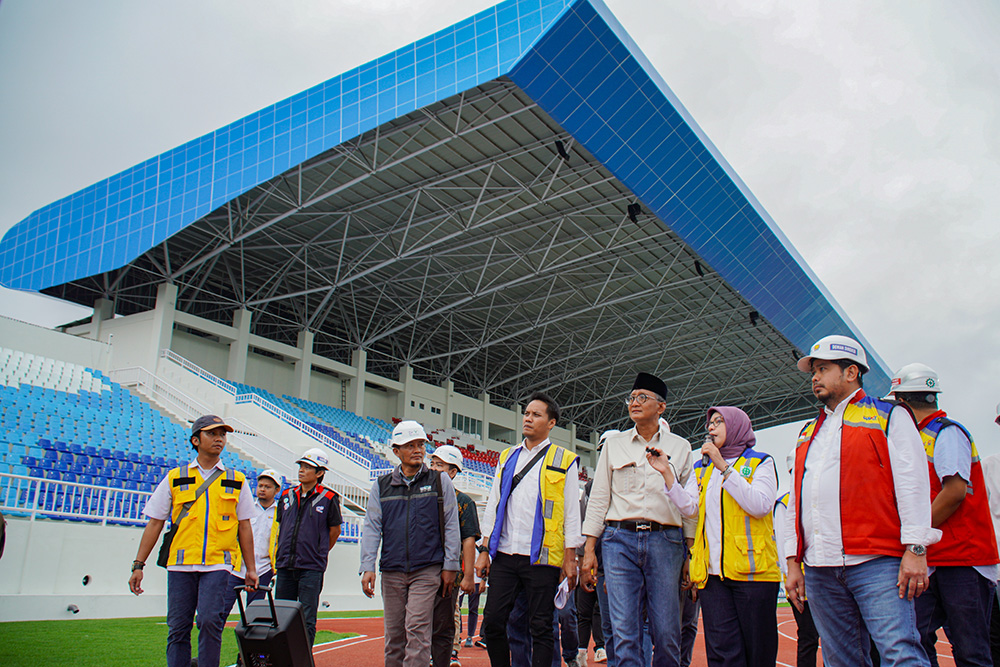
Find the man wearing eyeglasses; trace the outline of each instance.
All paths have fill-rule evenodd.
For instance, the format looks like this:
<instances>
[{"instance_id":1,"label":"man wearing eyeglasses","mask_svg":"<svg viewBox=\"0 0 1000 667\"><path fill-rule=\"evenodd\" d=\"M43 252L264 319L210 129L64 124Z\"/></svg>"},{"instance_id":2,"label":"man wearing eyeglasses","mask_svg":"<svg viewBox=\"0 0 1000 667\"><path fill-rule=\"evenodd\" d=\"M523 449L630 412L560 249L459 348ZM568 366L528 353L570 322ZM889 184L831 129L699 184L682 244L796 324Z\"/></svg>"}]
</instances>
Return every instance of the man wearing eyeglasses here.
<instances>
[{"instance_id":1,"label":"man wearing eyeglasses","mask_svg":"<svg viewBox=\"0 0 1000 667\"><path fill-rule=\"evenodd\" d=\"M671 433L668 425L659 419L665 410L667 388L662 380L648 373L639 373L625 402L634 427L626 432L609 435L599 458L583 527L586 543L581 572L582 585L593 591L596 579L596 544L601 539L602 561L614 637L616 667L639 667L644 665L642 642L644 619L648 621L653 646L652 667L676 667L680 660L680 626L679 589L685 554L685 538L694 536L694 521L683 519L681 512L664 491L663 477L647 462L646 449L668 459L682 488L692 473L691 447L687 441Z\"/></svg>"},{"instance_id":2,"label":"man wearing eyeglasses","mask_svg":"<svg viewBox=\"0 0 1000 667\"><path fill-rule=\"evenodd\" d=\"M459 566L460 531L456 494L450 477L427 467L424 462L427 437L423 428L417 421L403 420L394 429L390 440L393 452L401 463L390 473L382 476L373 484L369 497L361 541L361 569L363 593L370 598L374 595L376 556L381 542L383 547L380 564L384 613L385 667L427 667L431 661L432 622L436 596L450 597Z\"/></svg>"}]
</instances>

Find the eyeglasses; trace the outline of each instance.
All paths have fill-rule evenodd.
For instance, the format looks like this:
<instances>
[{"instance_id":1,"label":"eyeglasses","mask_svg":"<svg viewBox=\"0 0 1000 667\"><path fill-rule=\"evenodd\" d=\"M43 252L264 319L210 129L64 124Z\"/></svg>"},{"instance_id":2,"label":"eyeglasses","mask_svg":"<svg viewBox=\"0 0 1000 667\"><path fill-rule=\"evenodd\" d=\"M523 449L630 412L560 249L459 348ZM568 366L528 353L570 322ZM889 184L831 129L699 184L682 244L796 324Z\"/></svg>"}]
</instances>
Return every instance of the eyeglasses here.
<instances>
[{"instance_id":1,"label":"eyeglasses","mask_svg":"<svg viewBox=\"0 0 1000 667\"><path fill-rule=\"evenodd\" d=\"M630 395L625 397L624 402L627 407L632 405L633 402L636 402L640 405L644 405L648 401L657 401L656 397L651 396L644 394L639 394L634 396Z\"/></svg>"},{"instance_id":2,"label":"eyeglasses","mask_svg":"<svg viewBox=\"0 0 1000 667\"><path fill-rule=\"evenodd\" d=\"M721 426L719 425L724 425L724 420L720 418L719 418L711 420L708 424L709 428L716 427Z\"/></svg>"}]
</instances>

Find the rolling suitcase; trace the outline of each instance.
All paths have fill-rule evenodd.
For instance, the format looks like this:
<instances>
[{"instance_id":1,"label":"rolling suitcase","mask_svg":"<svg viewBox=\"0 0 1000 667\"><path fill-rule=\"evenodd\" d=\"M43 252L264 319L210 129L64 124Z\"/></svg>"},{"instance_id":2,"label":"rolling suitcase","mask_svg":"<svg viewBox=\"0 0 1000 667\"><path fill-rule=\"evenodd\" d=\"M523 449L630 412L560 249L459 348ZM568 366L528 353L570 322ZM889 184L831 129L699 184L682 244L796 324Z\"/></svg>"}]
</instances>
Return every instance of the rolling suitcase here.
<instances>
[{"instance_id":1,"label":"rolling suitcase","mask_svg":"<svg viewBox=\"0 0 1000 667\"><path fill-rule=\"evenodd\" d=\"M240 621L235 629L239 652L243 665L247 667L314 667L312 651L309 645L301 603L289 600L275 600L269 587L260 589L266 591L267 599L253 601L244 608L242 596L238 593L237 599L240 611Z\"/></svg>"}]
</instances>

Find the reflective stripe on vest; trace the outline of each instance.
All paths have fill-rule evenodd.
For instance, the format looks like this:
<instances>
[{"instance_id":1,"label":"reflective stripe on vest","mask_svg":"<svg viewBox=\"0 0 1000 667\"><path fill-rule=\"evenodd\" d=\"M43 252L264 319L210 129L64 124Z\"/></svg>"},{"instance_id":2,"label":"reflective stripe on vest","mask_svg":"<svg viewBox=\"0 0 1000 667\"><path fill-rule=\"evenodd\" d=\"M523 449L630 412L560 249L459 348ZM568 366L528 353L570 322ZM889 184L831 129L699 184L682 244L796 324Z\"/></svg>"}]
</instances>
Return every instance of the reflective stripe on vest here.
<instances>
[{"instance_id":1,"label":"reflective stripe on vest","mask_svg":"<svg viewBox=\"0 0 1000 667\"><path fill-rule=\"evenodd\" d=\"M539 480L539 500L533 525L530 558L532 564L562 567L565 547L564 523L565 517L565 489L568 469L578 458L575 454L554 444L549 444L547 453L540 463ZM503 470L513 448L507 448L502 452L498 462L496 474L498 478L503 479ZM499 531L503 531L503 520L497 520L492 532L499 539ZM507 499L502 494L497 507L506 503ZM530 455L527 451L520 455Z\"/></svg>"},{"instance_id":2,"label":"reflective stripe on vest","mask_svg":"<svg viewBox=\"0 0 1000 667\"><path fill-rule=\"evenodd\" d=\"M942 539L936 544L929 546L927 552L928 566L970 566L995 564L999 561L995 532L983 527L993 525L978 451L971 435L962 425L949 419L944 411L937 411L923 420L918 425L928 461L932 502L943 488L934 465L935 446L938 435L945 427L952 426L960 428L970 442L972 460L965 498L953 514L938 527L942 532Z\"/></svg>"},{"instance_id":3,"label":"reflective stripe on vest","mask_svg":"<svg viewBox=\"0 0 1000 667\"><path fill-rule=\"evenodd\" d=\"M859 390L846 406L843 415L840 448L840 499L841 535L844 553L848 555L885 555L901 557L904 549L900 539L901 524L895 501L895 489L888 450L887 432L893 404L866 395L863 390ZM817 419L807 424L800 433L795 453L794 484L796 495L796 510L797 562L802 562L805 549L802 524L802 501L801 484L810 445L827 416L824 409Z\"/></svg>"},{"instance_id":4,"label":"reflective stripe on vest","mask_svg":"<svg viewBox=\"0 0 1000 667\"><path fill-rule=\"evenodd\" d=\"M742 581L754 581L775 582L780 581L782 577L777 558L777 547L773 530L773 517L771 512L760 518L754 517L744 511L737 501L725 489L721 489L721 519L722 523L720 571L721 578ZM694 472L697 476L699 489L699 513L698 528L691 554L690 577L702 589L708 579L709 547L706 532L706 498L709 481L716 470L713 464L703 468L700 460L695 463ZM751 483L760 464L772 458L768 455L748 449L731 464L734 474L739 474Z\"/></svg>"},{"instance_id":5,"label":"reflective stripe on vest","mask_svg":"<svg viewBox=\"0 0 1000 667\"><path fill-rule=\"evenodd\" d=\"M167 565L230 565L236 570L240 569L241 557L238 542L238 521L236 510L240 494L246 483L244 473L228 468L224 474L219 476L192 506L173 539ZM196 466L184 466L171 470L167 477L172 500L171 521L179 515L184 504L194 498L197 489L204 480Z\"/></svg>"}]
</instances>

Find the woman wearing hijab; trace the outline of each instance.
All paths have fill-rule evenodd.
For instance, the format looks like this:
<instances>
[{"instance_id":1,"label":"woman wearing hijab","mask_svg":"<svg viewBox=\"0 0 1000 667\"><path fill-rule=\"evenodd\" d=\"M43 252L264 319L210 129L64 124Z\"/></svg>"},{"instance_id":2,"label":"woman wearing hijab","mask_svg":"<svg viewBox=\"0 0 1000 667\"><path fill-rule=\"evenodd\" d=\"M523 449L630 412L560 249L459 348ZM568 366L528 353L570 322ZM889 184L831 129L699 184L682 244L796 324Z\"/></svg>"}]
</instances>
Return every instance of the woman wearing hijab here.
<instances>
[{"instance_id":1,"label":"woman wearing hijab","mask_svg":"<svg viewBox=\"0 0 1000 667\"><path fill-rule=\"evenodd\" d=\"M711 407L707 414L708 437L702 448L702 459L695 463L694 473L683 487L677 482L669 461L651 451L647 456L649 463L663 474L668 496L686 516L698 515L698 524L690 564L690 578L698 586L702 609L707 658L709 666L774 667L778 647L776 609L778 591L781 578L773 529L772 514L777 492L777 474L773 458L752 448L756 441L749 417L739 407Z\"/></svg>"}]
</instances>

